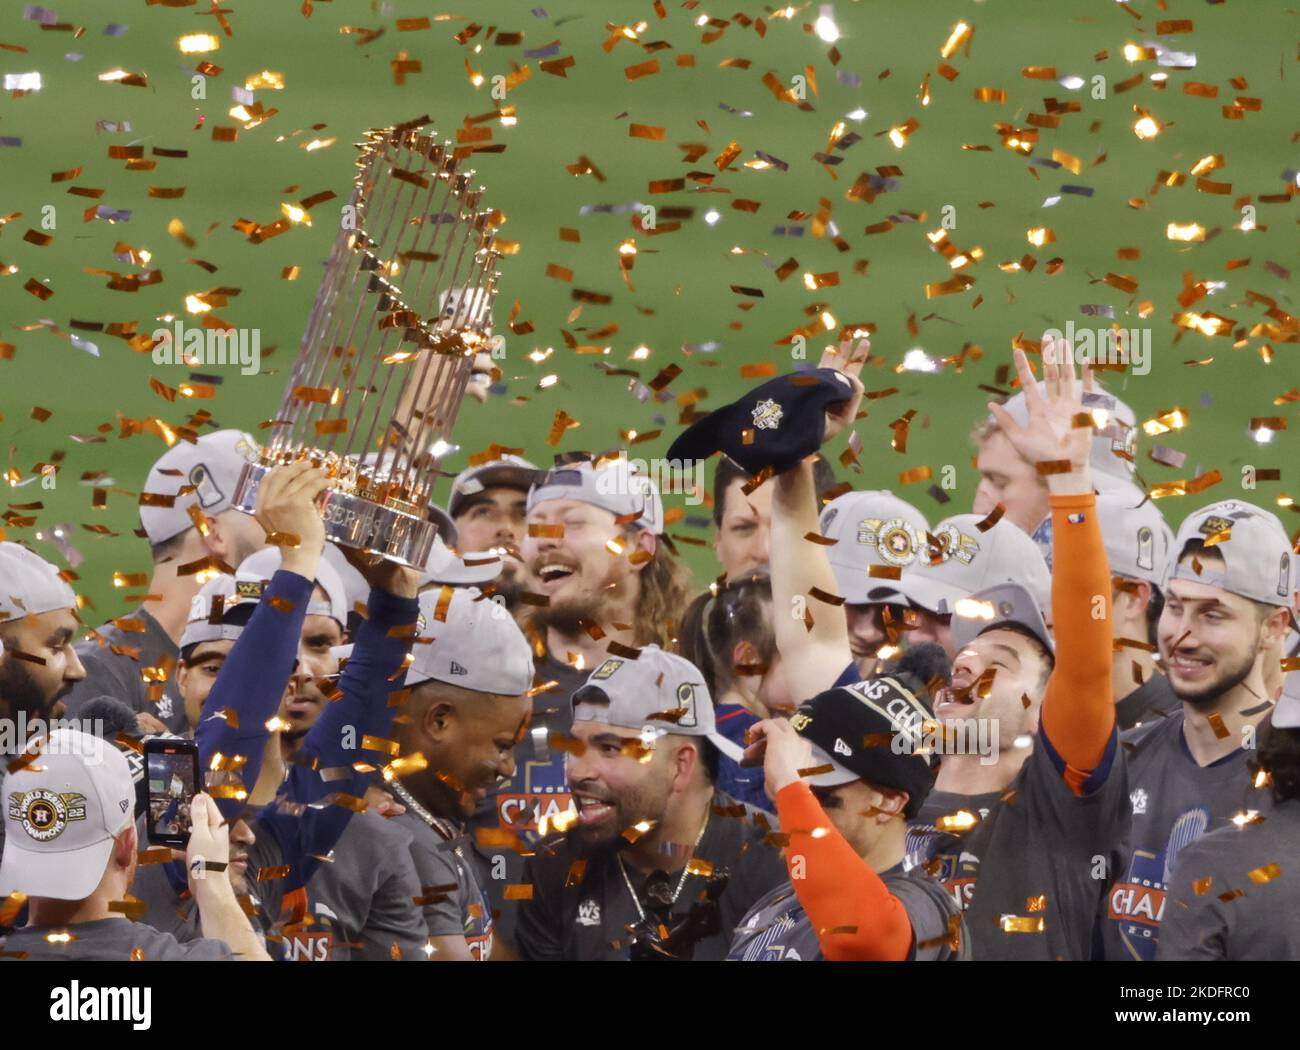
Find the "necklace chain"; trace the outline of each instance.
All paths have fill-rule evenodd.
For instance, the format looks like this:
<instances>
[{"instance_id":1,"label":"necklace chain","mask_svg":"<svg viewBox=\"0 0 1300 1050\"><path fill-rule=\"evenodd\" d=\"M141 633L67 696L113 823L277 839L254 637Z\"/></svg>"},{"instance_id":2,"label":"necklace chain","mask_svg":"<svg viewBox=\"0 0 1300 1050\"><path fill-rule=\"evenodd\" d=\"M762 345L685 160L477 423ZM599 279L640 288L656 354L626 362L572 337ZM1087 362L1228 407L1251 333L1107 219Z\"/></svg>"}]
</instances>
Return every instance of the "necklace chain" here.
<instances>
[{"instance_id":1,"label":"necklace chain","mask_svg":"<svg viewBox=\"0 0 1300 1050\"><path fill-rule=\"evenodd\" d=\"M623 856L619 854L617 859L623 878L641 921L646 919L645 911L630 878ZM688 858L669 904L676 904L690 873L690 858ZM692 848L692 858L703 837L708 826L710 813L706 811L705 818Z\"/></svg>"}]
</instances>

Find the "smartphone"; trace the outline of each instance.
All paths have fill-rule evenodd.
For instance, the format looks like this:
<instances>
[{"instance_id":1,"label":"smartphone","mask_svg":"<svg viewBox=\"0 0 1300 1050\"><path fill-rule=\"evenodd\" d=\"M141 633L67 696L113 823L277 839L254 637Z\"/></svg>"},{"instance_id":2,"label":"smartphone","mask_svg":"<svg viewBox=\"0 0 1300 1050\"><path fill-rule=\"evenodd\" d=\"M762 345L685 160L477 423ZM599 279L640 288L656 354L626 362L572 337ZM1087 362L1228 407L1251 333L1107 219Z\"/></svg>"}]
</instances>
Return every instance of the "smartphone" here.
<instances>
[{"instance_id":1,"label":"smartphone","mask_svg":"<svg viewBox=\"0 0 1300 1050\"><path fill-rule=\"evenodd\" d=\"M193 741L176 738L153 738L144 742L145 776L148 791L147 836L149 843L183 849L188 845L191 828L191 807L193 796L200 790L201 780L197 746Z\"/></svg>"}]
</instances>

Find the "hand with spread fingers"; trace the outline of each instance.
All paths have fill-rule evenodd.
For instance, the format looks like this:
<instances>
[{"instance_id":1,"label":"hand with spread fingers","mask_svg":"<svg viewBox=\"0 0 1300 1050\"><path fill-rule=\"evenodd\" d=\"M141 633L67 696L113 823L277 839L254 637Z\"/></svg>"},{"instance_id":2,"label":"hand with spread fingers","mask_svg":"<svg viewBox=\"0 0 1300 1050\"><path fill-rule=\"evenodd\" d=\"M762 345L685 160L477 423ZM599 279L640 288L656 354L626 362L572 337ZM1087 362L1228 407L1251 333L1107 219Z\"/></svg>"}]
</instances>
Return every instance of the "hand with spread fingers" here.
<instances>
[{"instance_id":1,"label":"hand with spread fingers","mask_svg":"<svg viewBox=\"0 0 1300 1050\"><path fill-rule=\"evenodd\" d=\"M827 348L817 367L836 369L846 376L854 392L847 400L833 404L827 408L822 443L823 447L855 421L862 398L864 389L859 375L870 353L870 343L868 339L860 339L855 346L851 346L851 339L845 338L836 349Z\"/></svg>"},{"instance_id":2,"label":"hand with spread fingers","mask_svg":"<svg viewBox=\"0 0 1300 1050\"><path fill-rule=\"evenodd\" d=\"M1047 337L1043 341L1044 383L1042 389L1035 379L1024 351L1015 349L1014 358L1021 387L1025 394L1028 418L1023 427L1000 405L991 402L988 407L1013 447L1028 462L1034 464L1045 477L1049 490L1058 495L1092 492L1090 461L1093 433L1092 419L1083 406L1083 394L1092 390L1092 370L1085 364L1081 383L1077 378L1070 345Z\"/></svg>"}]
</instances>

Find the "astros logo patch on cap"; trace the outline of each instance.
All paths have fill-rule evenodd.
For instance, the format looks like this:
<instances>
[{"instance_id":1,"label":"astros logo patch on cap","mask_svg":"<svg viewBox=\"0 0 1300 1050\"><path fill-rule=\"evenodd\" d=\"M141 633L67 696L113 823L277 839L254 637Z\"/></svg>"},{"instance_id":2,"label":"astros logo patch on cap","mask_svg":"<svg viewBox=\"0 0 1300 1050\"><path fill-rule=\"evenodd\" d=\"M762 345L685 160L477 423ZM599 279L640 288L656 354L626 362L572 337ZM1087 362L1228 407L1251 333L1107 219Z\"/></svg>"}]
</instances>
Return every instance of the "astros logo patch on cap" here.
<instances>
[{"instance_id":1,"label":"astros logo patch on cap","mask_svg":"<svg viewBox=\"0 0 1300 1050\"><path fill-rule=\"evenodd\" d=\"M60 794L44 789L36 789L29 792L12 792L9 797L9 818L19 821L29 837L39 842L47 842L56 838L63 832L70 821L86 820L85 795L74 792Z\"/></svg>"},{"instance_id":2,"label":"astros logo patch on cap","mask_svg":"<svg viewBox=\"0 0 1300 1050\"><path fill-rule=\"evenodd\" d=\"M874 547L877 553L886 564L901 567L912 563L919 545L916 531L912 525L900 517L887 520L865 519L859 522L857 538L858 543Z\"/></svg>"}]
</instances>

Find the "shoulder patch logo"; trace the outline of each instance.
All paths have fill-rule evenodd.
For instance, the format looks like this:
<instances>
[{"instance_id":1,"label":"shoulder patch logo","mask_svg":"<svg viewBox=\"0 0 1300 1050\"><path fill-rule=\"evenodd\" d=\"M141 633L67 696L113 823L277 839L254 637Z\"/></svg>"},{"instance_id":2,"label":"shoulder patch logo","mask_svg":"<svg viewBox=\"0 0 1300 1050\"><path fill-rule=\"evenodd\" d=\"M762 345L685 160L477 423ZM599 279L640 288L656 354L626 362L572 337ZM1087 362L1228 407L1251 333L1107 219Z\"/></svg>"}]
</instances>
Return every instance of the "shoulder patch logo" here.
<instances>
[{"instance_id":1,"label":"shoulder patch logo","mask_svg":"<svg viewBox=\"0 0 1300 1050\"><path fill-rule=\"evenodd\" d=\"M1134 815L1145 814L1148 802L1148 794L1144 789L1139 787L1129 794L1132 807L1132 811Z\"/></svg>"},{"instance_id":2,"label":"shoulder patch logo","mask_svg":"<svg viewBox=\"0 0 1300 1050\"><path fill-rule=\"evenodd\" d=\"M576 920L579 925L588 926L598 926L600 923L601 907L596 901L589 899L580 903Z\"/></svg>"}]
</instances>

